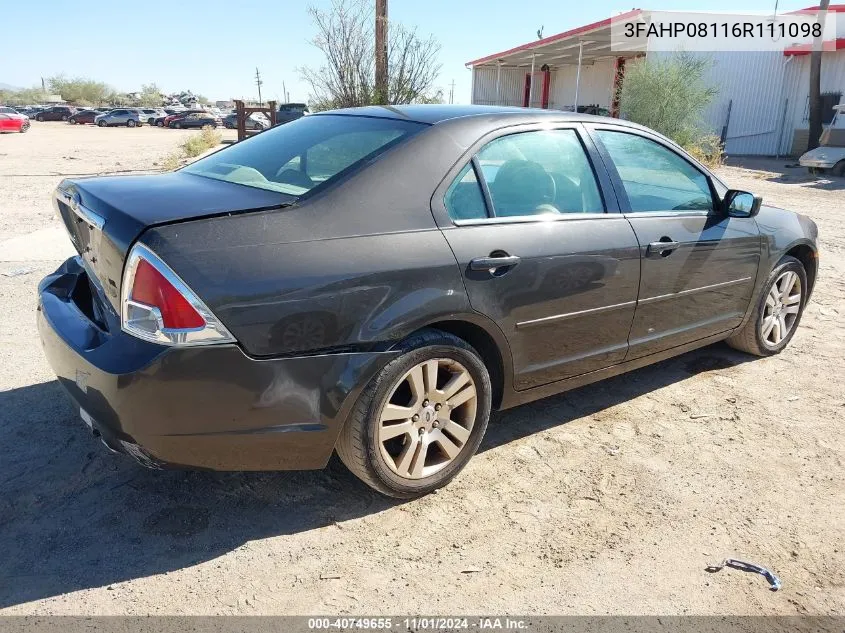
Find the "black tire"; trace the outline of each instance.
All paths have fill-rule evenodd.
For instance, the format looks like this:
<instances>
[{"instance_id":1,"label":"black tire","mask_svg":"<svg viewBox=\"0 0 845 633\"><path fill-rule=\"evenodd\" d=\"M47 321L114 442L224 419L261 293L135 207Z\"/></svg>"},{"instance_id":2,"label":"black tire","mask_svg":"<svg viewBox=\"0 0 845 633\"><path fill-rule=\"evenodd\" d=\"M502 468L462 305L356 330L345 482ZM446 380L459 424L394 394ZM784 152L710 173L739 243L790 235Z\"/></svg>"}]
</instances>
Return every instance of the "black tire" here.
<instances>
[{"instance_id":1,"label":"black tire","mask_svg":"<svg viewBox=\"0 0 845 633\"><path fill-rule=\"evenodd\" d=\"M137 124L135 120L131 119L128 119L126 124L128 128L132 128L136 127Z\"/></svg>"},{"instance_id":2,"label":"black tire","mask_svg":"<svg viewBox=\"0 0 845 633\"><path fill-rule=\"evenodd\" d=\"M30 125L29 121L24 121L19 131L21 133L26 133L30 127Z\"/></svg>"},{"instance_id":3,"label":"black tire","mask_svg":"<svg viewBox=\"0 0 845 633\"><path fill-rule=\"evenodd\" d=\"M182 128L182 124L178 122L175 122L171 124L171 127L174 129L180 129Z\"/></svg>"},{"instance_id":4,"label":"black tire","mask_svg":"<svg viewBox=\"0 0 845 633\"><path fill-rule=\"evenodd\" d=\"M438 330L426 329L414 334L399 345L402 354L387 364L370 382L361 393L342 430L335 448L339 457L351 472L376 491L391 497L407 499L424 495L447 484L460 472L477 450L486 430L491 409L492 389L488 371L477 352L463 340L455 336ZM458 361L468 371L474 382L477 396L476 416L469 436L461 451L447 466L427 477L419 479L407 479L393 472L384 462L376 436L379 413L389 397L397 381L414 366L426 360L444 358Z\"/></svg>"},{"instance_id":5,"label":"black tire","mask_svg":"<svg viewBox=\"0 0 845 633\"><path fill-rule=\"evenodd\" d=\"M841 177L845 176L845 158L836 163L831 170L831 174L838 177Z\"/></svg>"},{"instance_id":6,"label":"black tire","mask_svg":"<svg viewBox=\"0 0 845 633\"><path fill-rule=\"evenodd\" d=\"M67 121L69 117L67 116L69 115L62 115L61 120L63 121Z\"/></svg>"},{"instance_id":7,"label":"black tire","mask_svg":"<svg viewBox=\"0 0 845 633\"><path fill-rule=\"evenodd\" d=\"M37 115L36 117L36 121L41 122L45 121L44 120L44 117L41 115Z\"/></svg>"},{"instance_id":8,"label":"black tire","mask_svg":"<svg viewBox=\"0 0 845 633\"><path fill-rule=\"evenodd\" d=\"M155 122L156 126L162 128L164 127L164 122L161 120Z\"/></svg>"},{"instance_id":9,"label":"black tire","mask_svg":"<svg viewBox=\"0 0 845 633\"><path fill-rule=\"evenodd\" d=\"M105 127L108 125L106 121L102 120L101 120L96 124L100 127Z\"/></svg>"},{"instance_id":10,"label":"black tire","mask_svg":"<svg viewBox=\"0 0 845 633\"><path fill-rule=\"evenodd\" d=\"M784 256L772 270L763 286L753 311L749 319L743 327L725 341L733 348L761 357L774 355L779 353L789 344L799 325L806 303L809 289L806 272L801 262L792 256ZM795 272L800 280L801 297L798 314L788 333L777 345L773 345L763 339L762 326L767 296L773 284L787 271Z\"/></svg>"}]
</instances>

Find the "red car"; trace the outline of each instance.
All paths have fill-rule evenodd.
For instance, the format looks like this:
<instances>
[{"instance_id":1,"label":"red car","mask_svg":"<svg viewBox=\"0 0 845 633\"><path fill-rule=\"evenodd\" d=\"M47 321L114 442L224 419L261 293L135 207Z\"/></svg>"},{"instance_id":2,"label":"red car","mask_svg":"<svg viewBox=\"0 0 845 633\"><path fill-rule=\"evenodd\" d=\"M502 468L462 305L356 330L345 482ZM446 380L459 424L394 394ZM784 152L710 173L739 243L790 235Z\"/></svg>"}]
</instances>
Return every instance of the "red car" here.
<instances>
[{"instance_id":1,"label":"red car","mask_svg":"<svg viewBox=\"0 0 845 633\"><path fill-rule=\"evenodd\" d=\"M30 121L26 116L18 114L0 113L0 133L6 133L17 132L24 133L30 128Z\"/></svg>"}]
</instances>

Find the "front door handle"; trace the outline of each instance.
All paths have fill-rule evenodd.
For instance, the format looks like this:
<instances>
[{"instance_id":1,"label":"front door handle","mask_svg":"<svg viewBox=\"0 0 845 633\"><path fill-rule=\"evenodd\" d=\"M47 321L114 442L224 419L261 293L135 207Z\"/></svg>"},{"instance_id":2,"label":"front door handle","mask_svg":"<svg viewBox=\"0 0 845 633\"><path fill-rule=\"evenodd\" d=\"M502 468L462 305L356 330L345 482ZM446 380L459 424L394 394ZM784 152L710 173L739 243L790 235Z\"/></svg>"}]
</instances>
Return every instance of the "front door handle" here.
<instances>
[{"instance_id":1,"label":"front door handle","mask_svg":"<svg viewBox=\"0 0 845 633\"><path fill-rule=\"evenodd\" d=\"M511 255L504 255L500 256L481 257L470 260L470 269L474 271L488 271L503 268L509 268L515 266L521 261L520 257Z\"/></svg>"},{"instance_id":2,"label":"front door handle","mask_svg":"<svg viewBox=\"0 0 845 633\"><path fill-rule=\"evenodd\" d=\"M680 247L680 242L672 240L668 238L662 238L660 241L652 242L647 246L647 256L652 257L668 257L669 255Z\"/></svg>"}]
</instances>

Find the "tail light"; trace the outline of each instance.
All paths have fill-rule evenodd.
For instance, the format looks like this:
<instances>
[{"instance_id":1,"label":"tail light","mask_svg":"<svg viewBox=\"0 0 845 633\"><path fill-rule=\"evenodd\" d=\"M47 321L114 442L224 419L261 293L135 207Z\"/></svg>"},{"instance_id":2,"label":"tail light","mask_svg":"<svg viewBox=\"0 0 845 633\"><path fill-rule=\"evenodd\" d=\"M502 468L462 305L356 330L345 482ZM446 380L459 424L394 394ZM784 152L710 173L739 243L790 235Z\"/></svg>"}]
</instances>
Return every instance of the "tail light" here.
<instances>
[{"instance_id":1,"label":"tail light","mask_svg":"<svg viewBox=\"0 0 845 633\"><path fill-rule=\"evenodd\" d=\"M143 340L170 346L186 346L233 342L234 338L199 298L151 249L137 243L129 253L122 283L121 314L121 324L124 331Z\"/></svg>"}]
</instances>

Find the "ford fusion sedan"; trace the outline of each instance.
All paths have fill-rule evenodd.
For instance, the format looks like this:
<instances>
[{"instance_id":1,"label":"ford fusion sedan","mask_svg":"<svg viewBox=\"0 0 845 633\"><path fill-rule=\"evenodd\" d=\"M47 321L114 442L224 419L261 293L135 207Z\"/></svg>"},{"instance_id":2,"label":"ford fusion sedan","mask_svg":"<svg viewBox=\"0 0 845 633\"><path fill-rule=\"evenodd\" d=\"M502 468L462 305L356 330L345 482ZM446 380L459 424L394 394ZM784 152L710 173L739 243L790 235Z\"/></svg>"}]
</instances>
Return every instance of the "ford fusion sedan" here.
<instances>
[{"instance_id":1,"label":"ford fusion sedan","mask_svg":"<svg viewBox=\"0 0 845 633\"><path fill-rule=\"evenodd\" d=\"M15 113L0 113L0 133L7 133L14 132L23 133L27 132L30 127L30 122L28 117L24 115Z\"/></svg>"},{"instance_id":2,"label":"ford fusion sedan","mask_svg":"<svg viewBox=\"0 0 845 633\"><path fill-rule=\"evenodd\" d=\"M464 106L398 106L341 110L304 117L228 147L172 174L64 180L56 190L55 204L78 253L39 284L38 324L45 354L87 424L111 447L151 467L177 466L224 470L316 469L324 466L334 451L359 478L383 494L406 498L433 491L457 475L480 446L492 409L505 409L613 376L721 340L758 357L780 353L794 336L818 274L817 226L806 216L766 206L753 193L733 190L671 141L641 126L609 118L541 110Z\"/></svg>"}]
</instances>

